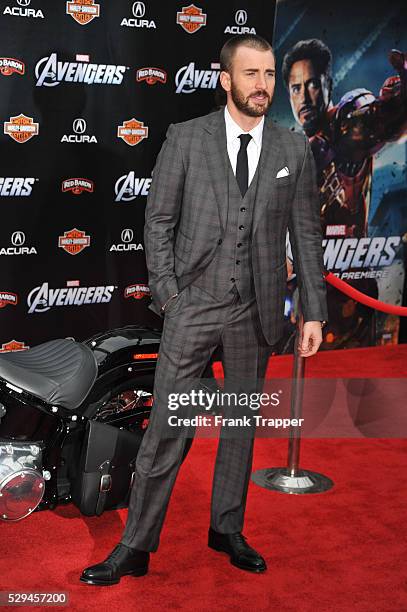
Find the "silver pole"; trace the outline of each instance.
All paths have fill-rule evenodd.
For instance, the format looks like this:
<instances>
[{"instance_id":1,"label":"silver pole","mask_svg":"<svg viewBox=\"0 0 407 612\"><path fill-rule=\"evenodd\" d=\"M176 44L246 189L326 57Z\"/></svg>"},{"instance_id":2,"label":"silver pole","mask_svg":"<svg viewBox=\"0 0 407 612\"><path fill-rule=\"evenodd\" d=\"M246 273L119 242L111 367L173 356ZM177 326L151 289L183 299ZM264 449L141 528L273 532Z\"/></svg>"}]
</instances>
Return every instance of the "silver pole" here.
<instances>
[{"instance_id":1,"label":"silver pole","mask_svg":"<svg viewBox=\"0 0 407 612\"><path fill-rule=\"evenodd\" d=\"M280 492L292 494L300 494L324 492L333 486L333 481L320 473L300 469L299 465L301 436L301 427L291 426L289 434L287 467L269 468L258 470L252 473L251 479L261 487ZM299 354L298 347L302 337L304 321L300 308L297 323L297 333L295 342L292 381L290 412L292 419L302 419L302 412L304 388L305 358Z\"/></svg>"},{"instance_id":2,"label":"silver pole","mask_svg":"<svg viewBox=\"0 0 407 612\"><path fill-rule=\"evenodd\" d=\"M304 387L305 358L300 355L298 351L298 346L302 336L304 323L301 311L299 314L297 332L294 349L294 354L292 380L291 403L291 419L300 419L302 415L302 407ZM289 471L292 477L296 476L299 466L299 461L301 437L301 429L291 425L289 433L288 456L287 462Z\"/></svg>"}]
</instances>

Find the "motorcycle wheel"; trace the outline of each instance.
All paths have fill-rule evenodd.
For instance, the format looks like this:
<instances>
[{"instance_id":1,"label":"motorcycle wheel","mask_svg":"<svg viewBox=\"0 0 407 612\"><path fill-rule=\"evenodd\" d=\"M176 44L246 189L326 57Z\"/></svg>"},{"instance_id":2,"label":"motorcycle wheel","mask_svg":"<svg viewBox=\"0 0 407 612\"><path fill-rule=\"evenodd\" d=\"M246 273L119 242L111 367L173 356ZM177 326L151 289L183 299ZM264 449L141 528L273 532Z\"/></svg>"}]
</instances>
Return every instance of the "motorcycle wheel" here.
<instances>
[{"instance_id":1,"label":"motorcycle wheel","mask_svg":"<svg viewBox=\"0 0 407 612\"><path fill-rule=\"evenodd\" d=\"M154 410L153 401L153 377L146 376L133 380L128 380L112 387L108 396L103 398L103 402L99 406L92 419L125 429L139 436L140 444L145 433L148 427L151 410ZM193 438L187 438L182 458L183 463L192 445Z\"/></svg>"}]
</instances>

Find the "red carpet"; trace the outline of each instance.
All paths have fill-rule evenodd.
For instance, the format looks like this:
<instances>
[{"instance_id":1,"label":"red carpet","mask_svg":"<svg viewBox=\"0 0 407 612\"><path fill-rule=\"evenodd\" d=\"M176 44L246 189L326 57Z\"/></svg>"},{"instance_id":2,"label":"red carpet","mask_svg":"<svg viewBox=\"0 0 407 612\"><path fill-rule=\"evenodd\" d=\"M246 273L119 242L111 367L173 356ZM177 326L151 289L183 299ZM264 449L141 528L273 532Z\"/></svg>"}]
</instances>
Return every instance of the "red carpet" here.
<instances>
[{"instance_id":1,"label":"red carpet","mask_svg":"<svg viewBox=\"0 0 407 612\"><path fill-rule=\"evenodd\" d=\"M127 510L109 512L98 518L84 518L72 505L36 514L17 524L1 523L0 590L49 591L68 591L70 610L147 610L274 610L281 612L407 612L406 566L407 530L405 515L407 482L407 440L304 440L302 448L302 467L319 471L334 479L335 487L323 495L293 496L269 492L250 484L245 533L251 542L266 558L270 570L262 575L252 575L232 567L225 556L208 549L206 545L211 480L216 441L197 438L179 475L169 509L159 551L152 556L150 574L141 578L124 577L119 585L103 589L82 584L77 580L83 568L104 558L120 538ZM352 364L353 376L406 376L407 347L380 348L322 353L307 364L307 375L321 376L330 367L329 376L349 376L349 357ZM258 439L256 443L254 468L285 465L287 441ZM291 367L290 358L273 358L269 370L276 376L287 376Z\"/></svg>"}]
</instances>

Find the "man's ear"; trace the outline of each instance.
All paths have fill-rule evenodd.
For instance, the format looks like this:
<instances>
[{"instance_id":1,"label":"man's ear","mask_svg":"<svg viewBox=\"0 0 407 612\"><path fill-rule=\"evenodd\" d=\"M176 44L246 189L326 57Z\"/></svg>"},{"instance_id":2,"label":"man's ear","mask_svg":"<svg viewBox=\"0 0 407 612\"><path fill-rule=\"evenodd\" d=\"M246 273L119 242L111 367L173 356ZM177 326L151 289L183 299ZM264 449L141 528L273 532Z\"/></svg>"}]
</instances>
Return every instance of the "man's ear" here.
<instances>
[{"instance_id":1,"label":"man's ear","mask_svg":"<svg viewBox=\"0 0 407 612\"><path fill-rule=\"evenodd\" d=\"M221 71L220 76L220 83L223 89L228 93L231 89L231 80L230 75L229 73L225 71Z\"/></svg>"}]
</instances>

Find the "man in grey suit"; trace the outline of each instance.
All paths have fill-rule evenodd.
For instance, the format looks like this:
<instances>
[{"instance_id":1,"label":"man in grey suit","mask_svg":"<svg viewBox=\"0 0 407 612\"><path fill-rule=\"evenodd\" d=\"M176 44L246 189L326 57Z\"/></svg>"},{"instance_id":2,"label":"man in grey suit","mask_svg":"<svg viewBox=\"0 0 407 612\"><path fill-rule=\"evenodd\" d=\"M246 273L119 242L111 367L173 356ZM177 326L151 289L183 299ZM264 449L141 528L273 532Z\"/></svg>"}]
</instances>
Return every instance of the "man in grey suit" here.
<instances>
[{"instance_id":1,"label":"man in grey suit","mask_svg":"<svg viewBox=\"0 0 407 612\"><path fill-rule=\"evenodd\" d=\"M266 115L272 101L275 82L275 59L270 43L255 35L234 36L222 47L220 82L227 95L227 107L206 116L170 126L156 163L146 209L145 244L153 310L165 317L155 380L152 416L138 454L126 525L121 541L105 561L84 570L81 580L91 584L108 585L117 583L123 575L141 575L148 572L149 552L156 551L170 496L181 463L186 441L185 435L162 436L168 416L168 395L189 379L199 379L216 347L222 345L225 380L260 380L264 377L271 346L277 342L282 334L286 278L286 233L289 229L305 324L300 350L303 356L310 356L317 351L322 339L321 326L327 316L318 197L314 164L307 138L275 124ZM266 571L266 562L248 543L242 533L244 514L253 453L253 435L220 438L213 482L208 544L213 550L226 552L235 567L255 572Z\"/></svg>"}]
</instances>

